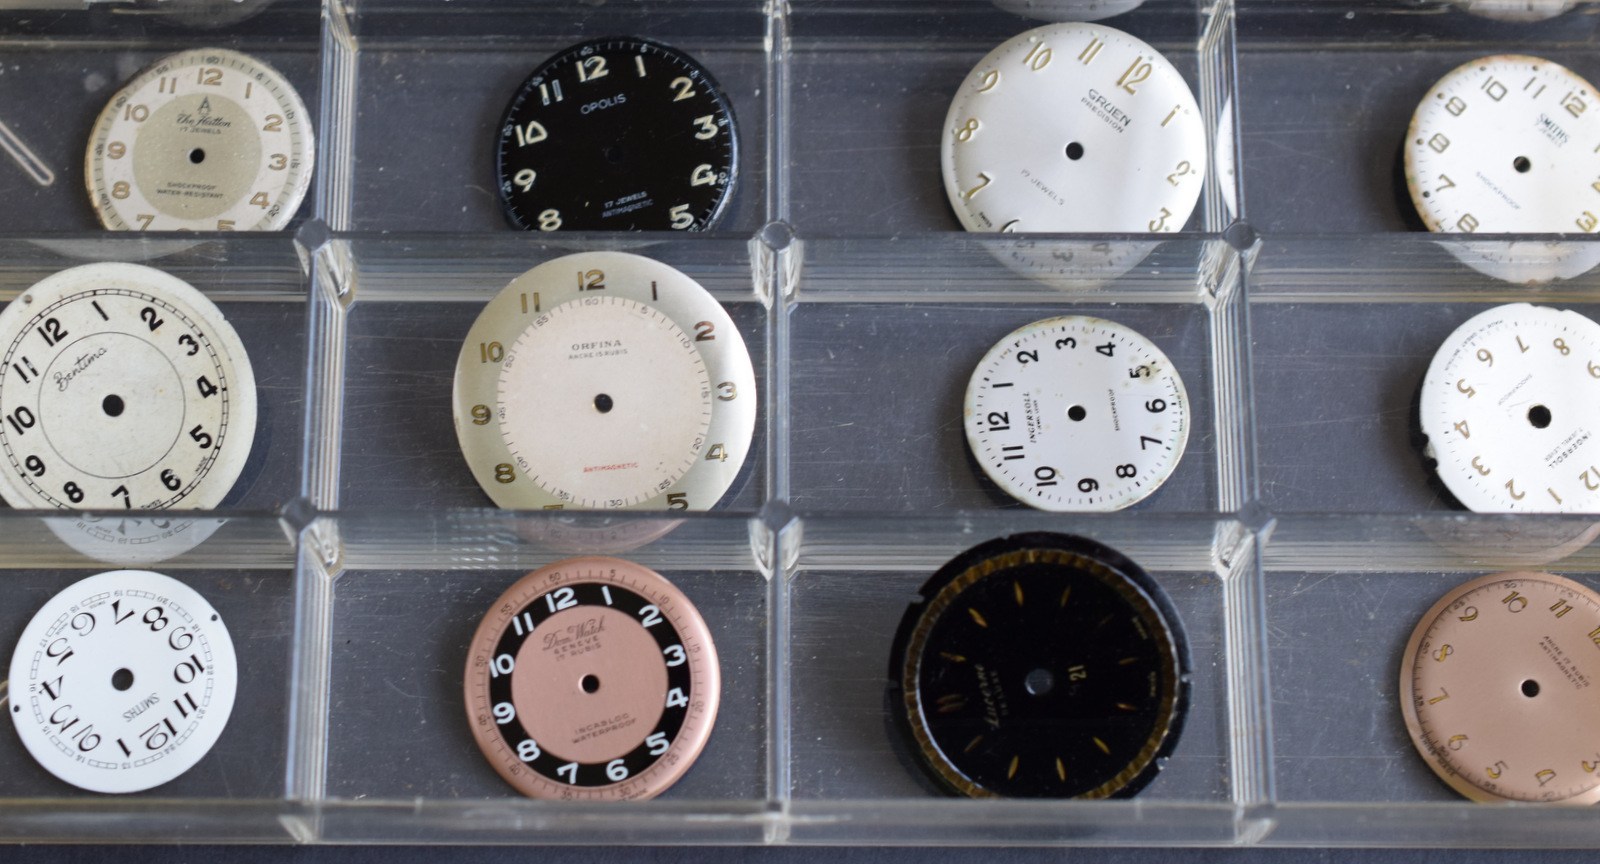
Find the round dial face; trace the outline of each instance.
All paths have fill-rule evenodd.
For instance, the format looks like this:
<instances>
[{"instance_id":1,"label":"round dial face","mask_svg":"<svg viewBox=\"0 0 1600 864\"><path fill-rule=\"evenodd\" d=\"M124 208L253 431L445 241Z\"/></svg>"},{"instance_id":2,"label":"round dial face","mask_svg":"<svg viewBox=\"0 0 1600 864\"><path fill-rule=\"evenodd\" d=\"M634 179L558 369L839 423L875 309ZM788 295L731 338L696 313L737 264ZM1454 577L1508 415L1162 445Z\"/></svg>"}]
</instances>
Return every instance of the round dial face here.
<instances>
[{"instance_id":1,"label":"round dial face","mask_svg":"<svg viewBox=\"0 0 1600 864\"><path fill-rule=\"evenodd\" d=\"M666 45L637 38L612 38L583 43L564 50L537 68L509 105L504 118L497 153L499 197L511 224L527 230L704 230L716 224L737 178L738 150L732 109L711 75L691 57Z\"/></svg>"},{"instance_id":2,"label":"round dial face","mask_svg":"<svg viewBox=\"0 0 1600 864\"><path fill-rule=\"evenodd\" d=\"M11 715L23 744L40 764L63 781L94 792L125 793L150 789L178 777L204 757L221 735L231 713L237 685L237 662L229 633L216 611L196 592L172 578L151 571L121 570L99 574L78 582L48 601L25 627L10 664Z\"/></svg>"},{"instance_id":3,"label":"round dial face","mask_svg":"<svg viewBox=\"0 0 1600 864\"><path fill-rule=\"evenodd\" d=\"M456 431L474 476L498 506L510 508L576 508L710 509L732 485L747 455L755 425L756 394L753 368L740 333L721 305L692 279L664 264L626 253L601 252L571 255L543 264L517 278L487 305L470 332L458 359L454 396Z\"/></svg>"},{"instance_id":4,"label":"round dial face","mask_svg":"<svg viewBox=\"0 0 1600 864\"><path fill-rule=\"evenodd\" d=\"M1512 241L1457 242L1441 240L1438 244L1459 261L1471 268L1490 277L1517 284L1538 284L1560 279L1575 279L1600 265L1600 244L1589 242Z\"/></svg>"},{"instance_id":5,"label":"round dial face","mask_svg":"<svg viewBox=\"0 0 1600 864\"><path fill-rule=\"evenodd\" d=\"M1441 232L1596 232L1600 223L1600 153L1595 149L1600 140L1600 96L1585 80L1556 63L1530 56L1496 55L1462 65L1440 79L1417 106L1404 147L1406 181L1413 201L1429 230Z\"/></svg>"},{"instance_id":6,"label":"round dial face","mask_svg":"<svg viewBox=\"0 0 1600 864\"><path fill-rule=\"evenodd\" d=\"M1461 585L1437 602L1421 620L1408 643L1399 673L1402 708L1411 738L1428 765L1455 790L1476 801L1560 802L1586 805L1600 800L1600 751L1594 740L1592 719L1600 709L1600 688L1595 688L1594 632L1600 629L1600 596L1576 582L1546 573L1510 572L1484 576Z\"/></svg>"},{"instance_id":7,"label":"round dial face","mask_svg":"<svg viewBox=\"0 0 1600 864\"><path fill-rule=\"evenodd\" d=\"M309 188L315 149L309 115L294 88L271 67L252 57L225 49L201 48L167 56L141 72L112 99L95 123L86 157L86 175L91 198L105 227L115 230L271 231L285 227L294 215Z\"/></svg>"},{"instance_id":8,"label":"round dial face","mask_svg":"<svg viewBox=\"0 0 1600 864\"><path fill-rule=\"evenodd\" d=\"M1433 358L1422 386L1419 414L1429 456L1446 487L1465 507L1478 512L1600 512L1600 355L1600 326L1575 312L1511 303L1476 314L1449 336Z\"/></svg>"},{"instance_id":9,"label":"round dial face","mask_svg":"<svg viewBox=\"0 0 1600 864\"><path fill-rule=\"evenodd\" d=\"M1062 288L1084 290L1098 287L1123 275L1142 262L1159 244L1153 241L1125 242L1040 239L1031 236L1010 240L993 240L986 246L996 259L1013 271L1050 285Z\"/></svg>"},{"instance_id":10,"label":"round dial face","mask_svg":"<svg viewBox=\"0 0 1600 864\"><path fill-rule=\"evenodd\" d=\"M1041 509L1060 511L1110 511L1127 507L1149 496L1172 474L1185 448L1189 430L1187 393L1173 364L1151 341L1120 324L1097 318L1071 316L1042 320L1011 332L983 357L969 382L965 403L965 426L969 446L991 480L1014 498Z\"/></svg>"},{"instance_id":11,"label":"round dial face","mask_svg":"<svg viewBox=\"0 0 1600 864\"><path fill-rule=\"evenodd\" d=\"M1151 781L1176 743L1186 708L1188 663L1186 643L1178 620L1157 585L1130 560L1097 543L1066 535L1039 533L987 542L952 560L929 580L903 618L891 660L891 682L899 691L897 720L924 766L947 789L973 797L1126 797Z\"/></svg>"},{"instance_id":12,"label":"round dial face","mask_svg":"<svg viewBox=\"0 0 1600 864\"><path fill-rule=\"evenodd\" d=\"M250 452L256 426L256 395L252 370L242 343L213 303L182 280L141 265L102 263L71 268L40 281L0 312L0 493L13 507L89 509L209 509L218 506L239 476Z\"/></svg>"},{"instance_id":13,"label":"round dial face","mask_svg":"<svg viewBox=\"0 0 1600 864\"><path fill-rule=\"evenodd\" d=\"M1454 0L1455 4L1471 14L1499 20L1524 22L1544 20L1561 14L1573 8L1575 4L1572 0Z\"/></svg>"},{"instance_id":14,"label":"round dial face","mask_svg":"<svg viewBox=\"0 0 1600 864\"><path fill-rule=\"evenodd\" d=\"M994 0L994 4L1005 11L1031 18L1054 21L1086 21L1102 19L1133 10L1143 4L1144 0Z\"/></svg>"},{"instance_id":15,"label":"round dial face","mask_svg":"<svg viewBox=\"0 0 1600 864\"><path fill-rule=\"evenodd\" d=\"M472 639L465 681L466 710L478 745L504 779L524 794L536 798L591 800L649 799L661 793L686 773L710 736L720 698L720 671L709 629L688 599L659 574L625 560L595 557L570 559L528 574L498 599Z\"/></svg>"},{"instance_id":16,"label":"round dial face","mask_svg":"<svg viewBox=\"0 0 1600 864\"><path fill-rule=\"evenodd\" d=\"M1198 106L1182 76L1160 53L1133 36L1101 25L1067 23L1032 29L995 48L968 75L952 101L940 142L945 189L957 215L968 231L1065 232L1172 232L1182 230L1199 197L1206 168L1206 138Z\"/></svg>"}]
</instances>

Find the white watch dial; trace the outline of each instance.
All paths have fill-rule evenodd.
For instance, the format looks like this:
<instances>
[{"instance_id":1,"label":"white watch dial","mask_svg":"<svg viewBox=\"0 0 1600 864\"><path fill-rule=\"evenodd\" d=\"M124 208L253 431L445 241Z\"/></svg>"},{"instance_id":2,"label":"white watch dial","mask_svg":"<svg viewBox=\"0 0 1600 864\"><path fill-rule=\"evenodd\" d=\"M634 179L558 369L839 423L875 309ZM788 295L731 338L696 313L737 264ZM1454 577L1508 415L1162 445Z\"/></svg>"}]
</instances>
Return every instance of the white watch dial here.
<instances>
[{"instance_id":1,"label":"white watch dial","mask_svg":"<svg viewBox=\"0 0 1600 864\"><path fill-rule=\"evenodd\" d=\"M222 502L245 466L254 437L257 406L253 372L241 341L214 304L192 286L163 272L135 264L100 263L64 270L27 289L0 314L0 495L14 507L80 509L212 509Z\"/></svg>"},{"instance_id":2,"label":"white watch dial","mask_svg":"<svg viewBox=\"0 0 1600 864\"><path fill-rule=\"evenodd\" d=\"M1575 6L1574 0L1453 0L1454 4L1471 14L1503 21L1524 22L1544 20L1562 14Z\"/></svg>"},{"instance_id":3,"label":"white watch dial","mask_svg":"<svg viewBox=\"0 0 1600 864\"><path fill-rule=\"evenodd\" d=\"M111 100L95 123L86 156L85 172L91 198L105 227L115 230L278 230L289 223L307 192L313 167L314 147L309 115L294 88L269 65L241 53L219 48L201 48L170 55L142 71Z\"/></svg>"},{"instance_id":4,"label":"white watch dial","mask_svg":"<svg viewBox=\"0 0 1600 864\"><path fill-rule=\"evenodd\" d=\"M74 584L44 604L23 631L10 664L10 712L21 741L40 764L63 781L94 792L125 793L149 789L176 778L197 763L216 743L229 719L237 688L237 663L229 632L216 611L196 591L169 577L151 571L121 570L95 575Z\"/></svg>"},{"instance_id":5,"label":"white watch dial","mask_svg":"<svg viewBox=\"0 0 1600 864\"><path fill-rule=\"evenodd\" d=\"M1479 512L1600 512L1600 350L1600 325L1574 312L1510 303L1474 315L1451 334L1434 356L1422 386L1419 413L1429 456L1437 461L1437 473L1452 494L1469 509Z\"/></svg>"},{"instance_id":6,"label":"white watch dial","mask_svg":"<svg viewBox=\"0 0 1600 864\"><path fill-rule=\"evenodd\" d=\"M1032 29L995 48L967 76L952 102L941 137L941 156L946 192L965 229L972 231L1056 232L1174 232L1182 229L1200 196L1206 169L1206 135L1195 98L1179 72L1155 49L1129 34L1101 25L1066 23Z\"/></svg>"},{"instance_id":7,"label":"white watch dial","mask_svg":"<svg viewBox=\"0 0 1600 864\"><path fill-rule=\"evenodd\" d=\"M755 425L757 397L753 367L741 335L721 305L697 283L672 267L639 256L611 251L566 256L536 267L514 280L479 315L458 357L453 404L458 437L474 476L498 506L512 508L574 508L710 509L732 485L749 451Z\"/></svg>"},{"instance_id":8,"label":"white watch dial","mask_svg":"<svg viewBox=\"0 0 1600 864\"><path fill-rule=\"evenodd\" d=\"M1594 88L1578 75L1556 63L1530 56L1496 55L1462 65L1440 79L1417 106L1404 147L1406 179L1411 198L1431 231L1473 233L1592 233L1600 229L1600 104Z\"/></svg>"},{"instance_id":9,"label":"white watch dial","mask_svg":"<svg viewBox=\"0 0 1600 864\"><path fill-rule=\"evenodd\" d=\"M1112 511L1130 506L1149 496L1170 477L1185 450L1189 428L1189 407L1185 389L1174 365L1152 342L1131 329L1105 319L1071 316L1041 320L1010 333L986 354L971 377L965 399L965 428L969 445L990 479L1015 499L1041 509L1057 511Z\"/></svg>"},{"instance_id":10,"label":"white watch dial","mask_svg":"<svg viewBox=\"0 0 1600 864\"><path fill-rule=\"evenodd\" d=\"M997 7L1021 16L1050 21L1086 21L1097 20L1121 14L1132 10L1143 4L1144 0L992 0Z\"/></svg>"}]
</instances>

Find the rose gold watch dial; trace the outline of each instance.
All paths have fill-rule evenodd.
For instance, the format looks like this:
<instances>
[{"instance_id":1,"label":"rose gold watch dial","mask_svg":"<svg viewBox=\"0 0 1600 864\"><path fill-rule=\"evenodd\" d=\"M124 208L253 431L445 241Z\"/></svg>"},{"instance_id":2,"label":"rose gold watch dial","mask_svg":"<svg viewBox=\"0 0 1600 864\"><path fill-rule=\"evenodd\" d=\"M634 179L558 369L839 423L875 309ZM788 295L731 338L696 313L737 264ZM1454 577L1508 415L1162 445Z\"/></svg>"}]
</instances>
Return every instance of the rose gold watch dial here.
<instances>
[{"instance_id":1,"label":"rose gold watch dial","mask_svg":"<svg viewBox=\"0 0 1600 864\"><path fill-rule=\"evenodd\" d=\"M1402 663L1400 692L1407 727L1421 755L1443 780L1463 795L1477 801L1557 802L1583 805L1600 800L1600 606L1600 596L1577 582L1547 573L1509 572L1479 577L1452 590L1425 615L1410 638Z\"/></svg>"},{"instance_id":2,"label":"rose gold watch dial","mask_svg":"<svg viewBox=\"0 0 1600 864\"><path fill-rule=\"evenodd\" d=\"M686 773L710 736L720 697L720 671L709 629L688 599L661 575L636 564L616 558L588 557L564 560L526 575L500 597L478 628L470 647L465 679L465 700L469 723L480 748L505 780L529 797L580 800L652 799Z\"/></svg>"}]
</instances>

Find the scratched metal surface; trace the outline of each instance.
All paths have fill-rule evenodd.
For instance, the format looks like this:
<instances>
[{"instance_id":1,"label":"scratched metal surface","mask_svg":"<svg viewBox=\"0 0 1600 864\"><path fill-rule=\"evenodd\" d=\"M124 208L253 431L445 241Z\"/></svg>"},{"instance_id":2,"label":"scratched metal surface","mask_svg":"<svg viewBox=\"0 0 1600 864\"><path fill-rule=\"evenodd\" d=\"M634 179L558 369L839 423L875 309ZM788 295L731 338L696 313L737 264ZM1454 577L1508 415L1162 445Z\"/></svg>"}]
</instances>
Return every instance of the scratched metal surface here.
<instances>
[{"instance_id":1,"label":"scratched metal surface","mask_svg":"<svg viewBox=\"0 0 1600 864\"><path fill-rule=\"evenodd\" d=\"M566 41L550 41L546 48L516 52L469 50L386 50L360 53L356 119L362 133L356 137L353 171L353 229L375 231L511 231L496 197L496 153L500 119L522 83L547 56L572 43L615 34L579 32ZM753 234L765 221L765 55L762 49L762 19L750 14L748 41L704 45L674 39L675 46L691 54L714 75L732 105L739 135L739 180L716 230ZM450 134L418 134L421 129L452 130ZM629 34L650 37L650 27Z\"/></svg>"},{"instance_id":2,"label":"scratched metal surface","mask_svg":"<svg viewBox=\"0 0 1600 864\"><path fill-rule=\"evenodd\" d=\"M926 572L855 572L850 571L802 571L792 579L791 704L791 769L793 796L799 799L844 800L943 796L924 781L891 726L885 699L890 645L907 606L930 574ZM1139 796L1141 800L1228 801L1230 772L1226 682L1222 586L1213 573L1172 571L1152 573L1174 603L1189 643L1193 667L1191 702L1178 747L1164 770Z\"/></svg>"},{"instance_id":3,"label":"scratched metal surface","mask_svg":"<svg viewBox=\"0 0 1600 864\"><path fill-rule=\"evenodd\" d=\"M1267 574L1266 611L1272 694L1274 765L1279 801L1452 802L1461 800L1423 761L1412 744L1399 707L1399 673L1405 645L1418 621L1443 594L1480 573L1276 572Z\"/></svg>"},{"instance_id":4,"label":"scratched metal surface","mask_svg":"<svg viewBox=\"0 0 1600 864\"><path fill-rule=\"evenodd\" d=\"M1600 58L1592 46L1583 51L1516 42L1524 28L1508 27L1506 42L1483 42L1468 48L1413 50L1415 42L1387 50L1323 50L1312 40L1294 51L1256 49L1247 35L1241 35L1238 71L1241 97L1239 115L1247 217L1257 232L1356 232L1425 230L1413 207L1404 179L1402 143L1417 104L1439 78L1463 63L1497 53L1527 52L1563 64L1591 81L1600 80Z\"/></svg>"},{"instance_id":5,"label":"scratched metal surface","mask_svg":"<svg viewBox=\"0 0 1600 864\"><path fill-rule=\"evenodd\" d=\"M97 231L102 227L91 204L84 173L86 148L96 118L121 87L141 69L164 56L194 44L176 44L157 51L141 40L137 47L118 50L100 46L46 50L38 43L22 47L0 41L0 121L52 176L45 186L20 165L11 147L0 146L0 232ZM313 134L319 136L320 59L314 42L296 50L225 40L223 47L234 47L266 62L284 76L300 95L312 120ZM292 230L312 215L317 180L313 174L311 189L288 228Z\"/></svg>"},{"instance_id":6,"label":"scratched metal surface","mask_svg":"<svg viewBox=\"0 0 1600 864\"><path fill-rule=\"evenodd\" d=\"M1176 364L1189 397L1191 428L1187 451L1166 484L1132 509L1169 512L1213 512L1218 507L1209 323L1204 307L1178 304L1083 304L1040 306L903 305L859 303L802 304L791 314L790 455L791 500L798 510L889 511L1025 508L994 486L968 451L963 423L964 398L969 378L984 354L1010 331L1034 321L1061 315L1086 315L1107 318L1132 328L1153 341Z\"/></svg>"},{"instance_id":7,"label":"scratched metal surface","mask_svg":"<svg viewBox=\"0 0 1600 864\"><path fill-rule=\"evenodd\" d=\"M481 303L375 303L357 303L350 312L346 349L343 448L340 482L342 507L376 507L413 510L452 507L491 507L492 503L468 470L455 431L451 401L456 361L466 334L482 309ZM751 448L739 476L718 509L758 509L766 499L765 464L767 426L764 414L759 411ZM765 392L766 312L758 302L725 304L750 350L759 394Z\"/></svg>"},{"instance_id":8,"label":"scratched metal surface","mask_svg":"<svg viewBox=\"0 0 1600 864\"><path fill-rule=\"evenodd\" d=\"M282 797L288 747L288 703L294 608L294 579L292 571L169 571L165 573L197 590L220 614L230 633L238 660L239 683L234 708L222 737L203 760L173 781L133 797L209 800ZM5 663L30 618L51 597L97 570L13 570L0 579L0 645L6 646ZM54 777L29 754L6 720L0 739L0 798L104 799L103 795L80 790ZM62 835L63 840L72 838L70 827Z\"/></svg>"},{"instance_id":9,"label":"scratched metal surface","mask_svg":"<svg viewBox=\"0 0 1600 864\"><path fill-rule=\"evenodd\" d=\"M468 642L489 606L522 572L350 571L339 578L335 596L327 782L329 797L407 799L417 797L501 799L515 794L478 751L464 714L462 689ZM665 570L661 573L686 594L710 626L720 662L723 694L712 737L691 770L662 797L678 800L750 800L765 796L766 582L757 571Z\"/></svg>"},{"instance_id":10,"label":"scratched metal surface","mask_svg":"<svg viewBox=\"0 0 1600 864\"><path fill-rule=\"evenodd\" d=\"M1459 509L1423 457L1416 408L1422 380L1439 345L1464 321L1494 304L1257 304L1252 311L1257 460L1261 502L1272 512L1407 512ZM1558 304L1600 320L1600 306Z\"/></svg>"}]
</instances>

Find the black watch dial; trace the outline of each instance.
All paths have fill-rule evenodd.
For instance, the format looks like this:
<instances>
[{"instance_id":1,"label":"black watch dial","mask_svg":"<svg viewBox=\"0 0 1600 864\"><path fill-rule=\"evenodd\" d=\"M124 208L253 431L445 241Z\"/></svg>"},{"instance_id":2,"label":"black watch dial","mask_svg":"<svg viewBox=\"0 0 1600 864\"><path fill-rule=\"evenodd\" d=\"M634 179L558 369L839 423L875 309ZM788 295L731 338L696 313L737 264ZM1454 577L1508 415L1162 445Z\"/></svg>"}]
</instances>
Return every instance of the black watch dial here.
<instances>
[{"instance_id":1,"label":"black watch dial","mask_svg":"<svg viewBox=\"0 0 1600 864\"><path fill-rule=\"evenodd\" d=\"M737 135L730 105L709 73L691 57L667 45L638 38L608 38L570 46L542 64L524 84L505 112L497 155L499 197L510 223L526 230L706 230L717 222L735 185L738 163Z\"/></svg>"}]
</instances>

